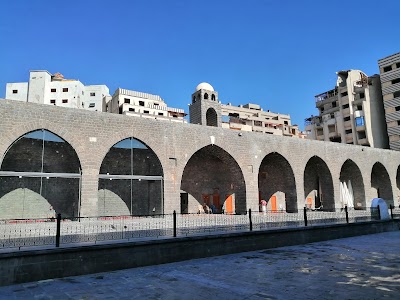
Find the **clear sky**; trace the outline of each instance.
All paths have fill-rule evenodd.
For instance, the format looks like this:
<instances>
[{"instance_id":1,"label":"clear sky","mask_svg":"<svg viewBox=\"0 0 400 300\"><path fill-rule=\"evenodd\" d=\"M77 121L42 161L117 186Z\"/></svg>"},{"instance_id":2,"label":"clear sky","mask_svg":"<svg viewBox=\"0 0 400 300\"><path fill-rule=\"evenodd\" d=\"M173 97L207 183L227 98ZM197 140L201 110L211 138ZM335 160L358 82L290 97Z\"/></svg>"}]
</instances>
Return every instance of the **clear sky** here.
<instances>
[{"instance_id":1,"label":"clear sky","mask_svg":"<svg viewBox=\"0 0 400 300\"><path fill-rule=\"evenodd\" d=\"M292 115L292 122L304 127L304 118L317 113L313 96L334 87L336 80L335 71L350 69L359 69L370 75L379 73L377 60L400 51L400 0L335 0L149 0L71 0L67 1L27 0L13 0L0 2L0 97L4 97L6 82L28 82L29 70L45 69L52 73L60 72L67 78L79 79L83 84L106 84L112 94L118 87L160 95L170 107L184 108L186 112L193 92L197 84L204 81L210 83L218 93L223 104L230 102L234 105L249 103L259 103L263 109Z\"/></svg>"}]
</instances>

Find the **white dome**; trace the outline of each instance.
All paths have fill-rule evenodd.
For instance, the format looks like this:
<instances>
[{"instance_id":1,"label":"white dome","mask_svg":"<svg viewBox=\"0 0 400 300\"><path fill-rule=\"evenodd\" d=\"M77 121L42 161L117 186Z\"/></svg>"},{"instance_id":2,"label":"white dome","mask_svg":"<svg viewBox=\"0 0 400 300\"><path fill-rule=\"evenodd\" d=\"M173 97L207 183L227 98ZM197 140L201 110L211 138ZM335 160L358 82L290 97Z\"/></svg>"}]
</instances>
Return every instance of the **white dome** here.
<instances>
[{"instance_id":1,"label":"white dome","mask_svg":"<svg viewBox=\"0 0 400 300\"><path fill-rule=\"evenodd\" d=\"M214 89L209 83L203 82L199 84L198 84L195 90L195 92L196 92L202 89L210 91L214 91Z\"/></svg>"}]
</instances>

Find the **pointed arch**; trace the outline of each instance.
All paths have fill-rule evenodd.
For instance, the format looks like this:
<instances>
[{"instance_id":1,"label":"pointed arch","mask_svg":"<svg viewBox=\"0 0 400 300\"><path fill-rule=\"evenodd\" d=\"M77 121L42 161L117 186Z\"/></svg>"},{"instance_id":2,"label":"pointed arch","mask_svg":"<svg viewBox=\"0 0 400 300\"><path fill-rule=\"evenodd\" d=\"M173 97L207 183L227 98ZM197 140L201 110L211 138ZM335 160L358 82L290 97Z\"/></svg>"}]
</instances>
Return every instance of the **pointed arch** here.
<instances>
[{"instance_id":1,"label":"pointed arch","mask_svg":"<svg viewBox=\"0 0 400 300\"><path fill-rule=\"evenodd\" d=\"M246 188L242 170L234 158L227 152L223 149L215 145L209 145L200 149L192 155L185 167L182 175L181 186L182 193L188 194L188 212L194 213L199 211L199 207L205 203L209 206L214 205L217 213L221 213L223 209L225 213L244 213L246 210Z\"/></svg>"},{"instance_id":2,"label":"pointed arch","mask_svg":"<svg viewBox=\"0 0 400 300\"><path fill-rule=\"evenodd\" d=\"M26 133L13 142L6 152L1 162L0 171L0 201L6 202L10 205L17 207L29 207L29 210L21 211L17 208L14 214L26 218L48 217L50 213L53 217L57 213L61 213L63 217L74 217L79 216L80 206L80 197L81 165L75 149L70 144L60 137L47 129L40 129ZM31 205L30 201L35 201L39 201L40 205ZM45 206L43 201L48 201Z\"/></svg>"},{"instance_id":3,"label":"pointed arch","mask_svg":"<svg viewBox=\"0 0 400 300\"><path fill-rule=\"evenodd\" d=\"M292 168L289 162L281 155L278 153L274 152L265 156L260 166L258 176L259 200L266 200L270 209L276 208L277 209L283 209L289 212L297 212L297 197L295 179Z\"/></svg>"},{"instance_id":4,"label":"pointed arch","mask_svg":"<svg viewBox=\"0 0 400 300\"><path fill-rule=\"evenodd\" d=\"M98 187L98 204L99 214L103 215L112 216L124 214L137 215L145 215L160 214L164 212L163 201L163 169L159 159L152 149L136 138L131 137L120 141L112 146L104 158L100 168L99 182Z\"/></svg>"},{"instance_id":5,"label":"pointed arch","mask_svg":"<svg viewBox=\"0 0 400 300\"><path fill-rule=\"evenodd\" d=\"M339 179L342 185L342 189L343 193L349 192L352 196L354 200L350 207L354 207L356 209L366 208L365 194L365 190L363 178L361 171L355 162L348 158L343 164L340 173L340 177ZM348 205L349 207L349 203L342 203L343 206ZM345 191L343 189L347 190Z\"/></svg>"},{"instance_id":6,"label":"pointed arch","mask_svg":"<svg viewBox=\"0 0 400 300\"><path fill-rule=\"evenodd\" d=\"M335 209L334 194L333 182L330 170L324 160L317 156L312 156L308 161L305 168L304 173L304 193L306 197L306 206L310 205L310 208L330 211Z\"/></svg>"},{"instance_id":7,"label":"pointed arch","mask_svg":"<svg viewBox=\"0 0 400 300\"><path fill-rule=\"evenodd\" d=\"M371 173L371 185L372 191L375 197L384 199L389 207L389 204L394 205L393 199L393 195L390 177L385 167L380 162L376 162L373 166Z\"/></svg>"}]
</instances>

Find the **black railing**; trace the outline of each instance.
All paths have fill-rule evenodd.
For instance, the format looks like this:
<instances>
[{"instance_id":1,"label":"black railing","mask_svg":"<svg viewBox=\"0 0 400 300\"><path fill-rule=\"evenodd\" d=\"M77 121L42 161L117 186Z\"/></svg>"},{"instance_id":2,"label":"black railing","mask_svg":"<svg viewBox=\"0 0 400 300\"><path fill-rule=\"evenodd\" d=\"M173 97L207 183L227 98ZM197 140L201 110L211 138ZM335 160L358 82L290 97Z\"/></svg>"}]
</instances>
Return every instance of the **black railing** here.
<instances>
[{"instance_id":1,"label":"black railing","mask_svg":"<svg viewBox=\"0 0 400 300\"><path fill-rule=\"evenodd\" d=\"M34 246L58 246L68 244L107 243L113 240L127 241L125 240L149 239L163 237L174 237L237 231L244 231L265 230L273 228L310 226L324 224L334 224L372 221L381 219L379 209L375 208L354 209L345 207L331 211L314 211L306 209L290 213L283 211L254 212L249 209L247 213L231 215L223 214L179 214L175 213L171 214L144 216L113 216L64 218L58 213L57 218L0 220L0 249L10 248L18 249ZM390 207L390 218L400 218L400 208Z\"/></svg>"}]
</instances>

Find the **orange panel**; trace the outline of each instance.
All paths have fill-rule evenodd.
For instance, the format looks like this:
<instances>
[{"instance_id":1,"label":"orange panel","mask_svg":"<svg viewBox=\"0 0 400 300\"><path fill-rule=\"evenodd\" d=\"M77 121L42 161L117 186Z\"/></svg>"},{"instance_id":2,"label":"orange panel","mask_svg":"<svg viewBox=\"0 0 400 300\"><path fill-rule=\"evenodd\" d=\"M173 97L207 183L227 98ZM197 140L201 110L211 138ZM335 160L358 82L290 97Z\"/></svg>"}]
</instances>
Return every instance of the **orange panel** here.
<instances>
[{"instance_id":1,"label":"orange panel","mask_svg":"<svg viewBox=\"0 0 400 300\"><path fill-rule=\"evenodd\" d=\"M271 210L273 211L277 211L277 209L276 196L273 195L273 197L272 195L269 201L271 202Z\"/></svg>"},{"instance_id":2,"label":"orange panel","mask_svg":"<svg viewBox=\"0 0 400 300\"><path fill-rule=\"evenodd\" d=\"M232 195L226 195L225 206L225 213L228 214L233 214L233 199Z\"/></svg>"}]
</instances>

